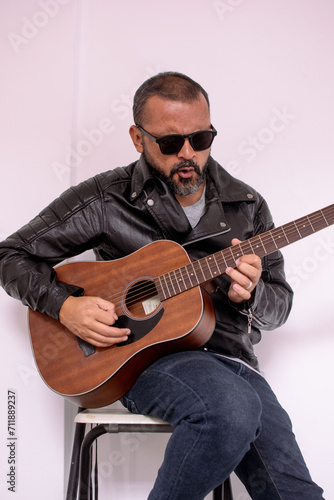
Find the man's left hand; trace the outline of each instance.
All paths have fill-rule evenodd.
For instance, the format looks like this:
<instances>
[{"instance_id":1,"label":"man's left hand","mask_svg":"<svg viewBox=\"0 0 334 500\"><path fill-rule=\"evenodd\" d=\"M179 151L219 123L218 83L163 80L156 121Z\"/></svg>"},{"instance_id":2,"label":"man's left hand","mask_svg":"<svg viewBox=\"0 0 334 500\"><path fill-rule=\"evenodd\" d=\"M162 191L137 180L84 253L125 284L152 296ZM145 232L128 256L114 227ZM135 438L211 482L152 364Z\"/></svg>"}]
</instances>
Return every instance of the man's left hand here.
<instances>
[{"instance_id":1,"label":"man's left hand","mask_svg":"<svg viewBox=\"0 0 334 500\"><path fill-rule=\"evenodd\" d=\"M254 254L247 254L239 258L236 262L236 268L232 268L228 267L226 270L226 274L231 277L231 283L228 294L230 300L237 303L241 303L250 300L252 293L261 277L262 269L261 259ZM242 242L235 238L231 241L233 246Z\"/></svg>"}]
</instances>

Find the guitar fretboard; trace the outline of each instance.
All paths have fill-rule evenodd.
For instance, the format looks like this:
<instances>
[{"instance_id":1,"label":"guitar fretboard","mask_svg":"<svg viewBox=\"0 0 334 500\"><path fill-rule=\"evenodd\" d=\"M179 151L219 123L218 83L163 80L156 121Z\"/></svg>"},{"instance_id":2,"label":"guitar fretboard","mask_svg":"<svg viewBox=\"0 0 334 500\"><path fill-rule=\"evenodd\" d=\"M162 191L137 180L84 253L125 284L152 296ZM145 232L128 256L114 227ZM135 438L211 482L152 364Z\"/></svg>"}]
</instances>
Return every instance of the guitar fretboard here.
<instances>
[{"instance_id":1,"label":"guitar fretboard","mask_svg":"<svg viewBox=\"0 0 334 500\"><path fill-rule=\"evenodd\" d=\"M170 298L196 286L200 285L217 277L225 273L227 267L236 267L237 260L242 256L248 254L254 254L260 257L270 254L290 244L295 242L334 224L334 204L300 218L294 221L273 229L230 247L205 257L179 268L155 278L154 282L158 291L159 299L164 300Z\"/></svg>"}]
</instances>

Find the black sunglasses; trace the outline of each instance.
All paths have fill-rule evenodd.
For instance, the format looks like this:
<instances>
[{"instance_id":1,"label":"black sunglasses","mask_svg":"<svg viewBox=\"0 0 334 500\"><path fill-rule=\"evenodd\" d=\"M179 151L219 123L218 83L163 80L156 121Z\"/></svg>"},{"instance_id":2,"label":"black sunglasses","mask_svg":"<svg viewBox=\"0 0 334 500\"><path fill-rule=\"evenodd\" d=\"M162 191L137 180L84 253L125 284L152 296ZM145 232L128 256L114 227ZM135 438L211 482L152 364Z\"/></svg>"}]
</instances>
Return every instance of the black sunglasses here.
<instances>
[{"instance_id":1,"label":"black sunglasses","mask_svg":"<svg viewBox=\"0 0 334 500\"><path fill-rule=\"evenodd\" d=\"M159 145L161 153L165 155L171 155L179 153L183 146L187 137L194 151L202 151L208 149L211 145L217 133L216 129L211 125L212 129L210 130L204 130L185 135L177 134L171 134L162 136L158 138L148 133L143 127L136 125L144 134Z\"/></svg>"}]
</instances>

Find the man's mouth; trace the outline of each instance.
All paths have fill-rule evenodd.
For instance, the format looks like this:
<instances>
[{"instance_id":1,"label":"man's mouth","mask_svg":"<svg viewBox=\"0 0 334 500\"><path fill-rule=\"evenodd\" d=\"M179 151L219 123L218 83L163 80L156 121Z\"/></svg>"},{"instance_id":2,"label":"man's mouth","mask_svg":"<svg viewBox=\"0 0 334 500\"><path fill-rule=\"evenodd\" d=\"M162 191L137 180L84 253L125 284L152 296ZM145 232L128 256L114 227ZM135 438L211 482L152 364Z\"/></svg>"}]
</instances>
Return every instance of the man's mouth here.
<instances>
[{"instance_id":1,"label":"man's mouth","mask_svg":"<svg viewBox=\"0 0 334 500\"><path fill-rule=\"evenodd\" d=\"M177 173L180 177L184 179L188 179L188 178L192 177L194 170L194 168L192 167L184 167L179 169L178 169Z\"/></svg>"}]
</instances>

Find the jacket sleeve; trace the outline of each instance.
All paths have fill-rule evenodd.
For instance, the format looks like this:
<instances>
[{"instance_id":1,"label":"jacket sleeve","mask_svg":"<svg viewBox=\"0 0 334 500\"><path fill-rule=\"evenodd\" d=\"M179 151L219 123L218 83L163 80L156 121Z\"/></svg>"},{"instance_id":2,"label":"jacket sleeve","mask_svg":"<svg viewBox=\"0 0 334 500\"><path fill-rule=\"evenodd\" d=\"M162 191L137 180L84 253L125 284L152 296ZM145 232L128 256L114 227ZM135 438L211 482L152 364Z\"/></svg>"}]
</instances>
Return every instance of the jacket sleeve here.
<instances>
[{"instance_id":1,"label":"jacket sleeve","mask_svg":"<svg viewBox=\"0 0 334 500\"><path fill-rule=\"evenodd\" d=\"M225 325L226 305L231 312L233 327L238 331L245 331L245 322L248 323L248 332L251 336L253 343L257 343L259 338L259 330L272 330L284 324L288 318L291 310L293 298L293 291L285 279L284 260L281 252L278 250L273 253L269 254L262 258L262 272L261 277L253 293L250 301L239 304L232 301L227 297L230 286L230 279L226 274L217 279L219 288L225 298L216 313L218 321ZM238 212L238 222L247 228L246 232L241 231L238 235L239 239L245 240L275 228L267 202L257 193L253 191L257 201L248 204L248 209L243 212ZM245 213L247 221L241 221ZM228 324L225 329L232 328Z\"/></svg>"},{"instance_id":2,"label":"jacket sleeve","mask_svg":"<svg viewBox=\"0 0 334 500\"><path fill-rule=\"evenodd\" d=\"M284 268L284 260L281 251L276 251L262 258L262 273L261 278L256 287L251 301L244 306L242 313L248 315L249 322L251 326L264 330L272 330L284 324L290 314L293 298L293 291L286 280ZM260 234L275 228L270 211L264 199L260 196L260 204L254 219L254 235Z\"/></svg>"},{"instance_id":3,"label":"jacket sleeve","mask_svg":"<svg viewBox=\"0 0 334 500\"><path fill-rule=\"evenodd\" d=\"M281 252L276 252L269 257L264 258L262 276L255 290L253 300L247 304L247 307L245 312L248 316L251 325L263 330L272 330L284 324L288 318L291 310L293 298L293 291L286 281L283 266L283 258Z\"/></svg>"},{"instance_id":4,"label":"jacket sleeve","mask_svg":"<svg viewBox=\"0 0 334 500\"><path fill-rule=\"evenodd\" d=\"M0 283L7 293L31 308L47 314L53 318L58 319L60 307L69 295L83 295L83 290L73 284L68 284L58 281L54 266L66 259L79 254L97 245L99 236L103 231L103 217L100 191L97 182L92 179L74 188L71 188L54 201L29 223L4 241L0 243Z\"/></svg>"}]
</instances>

